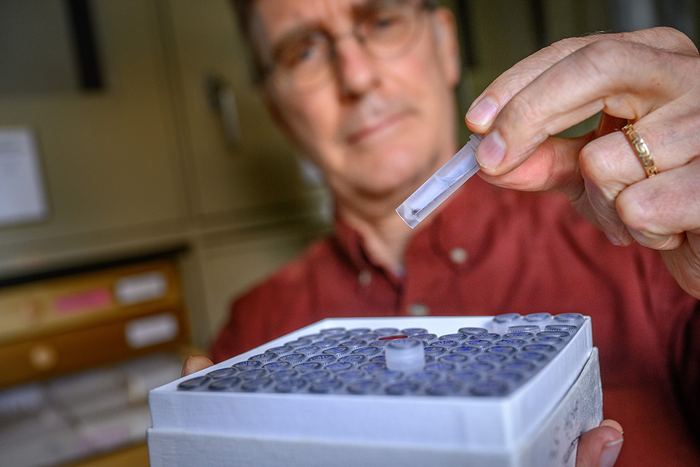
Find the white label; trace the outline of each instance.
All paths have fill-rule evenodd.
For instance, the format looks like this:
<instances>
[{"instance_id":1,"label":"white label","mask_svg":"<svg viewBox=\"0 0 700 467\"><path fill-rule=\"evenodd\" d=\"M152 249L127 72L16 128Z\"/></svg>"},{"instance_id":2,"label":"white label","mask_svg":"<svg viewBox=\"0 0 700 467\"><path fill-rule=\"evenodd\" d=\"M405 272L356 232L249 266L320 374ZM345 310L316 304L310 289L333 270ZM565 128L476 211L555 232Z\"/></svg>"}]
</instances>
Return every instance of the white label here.
<instances>
[{"instance_id":1,"label":"white label","mask_svg":"<svg viewBox=\"0 0 700 467\"><path fill-rule=\"evenodd\" d=\"M48 210L34 134L28 128L0 129L0 225L9 225L37 221L46 217Z\"/></svg>"},{"instance_id":2,"label":"white label","mask_svg":"<svg viewBox=\"0 0 700 467\"><path fill-rule=\"evenodd\" d=\"M147 273L124 277L118 280L115 285L115 295L117 300L122 304L132 304L154 300L161 298L167 293L168 286L167 279L161 272L156 271Z\"/></svg>"},{"instance_id":3,"label":"white label","mask_svg":"<svg viewBox=\"0 0 700 467\"><path fill-rule=\"evenodd\" d=\"M179 325L175 316L170 313L161 314L134 320L127 323L125 331L127 343L133 348L141 348L166 342L175 338L179 332Z\"/></svg>"}]
</instances>

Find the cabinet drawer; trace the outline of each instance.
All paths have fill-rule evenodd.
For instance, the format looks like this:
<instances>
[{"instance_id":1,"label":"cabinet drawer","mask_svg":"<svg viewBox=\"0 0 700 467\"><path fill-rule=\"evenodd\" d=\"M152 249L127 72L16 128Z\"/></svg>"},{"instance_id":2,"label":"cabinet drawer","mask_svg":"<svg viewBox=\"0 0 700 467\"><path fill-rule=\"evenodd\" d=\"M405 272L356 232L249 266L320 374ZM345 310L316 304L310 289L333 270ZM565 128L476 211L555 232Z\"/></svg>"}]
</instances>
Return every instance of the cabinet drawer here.
<instances>
[{"instance_id":1,"label":"cabinet drawer","mask_svg":"<svg viewBox=\"0 0 700 467\"><path fill-rule=\"evenodd\" d=\"M73 330L5 345L0 348L0 387L5 387L104 365L154 352L173 348L187 342L188 331L184 311L180 307L152 312L136 317L131 316Z\"/></svg>"}]
</instances>

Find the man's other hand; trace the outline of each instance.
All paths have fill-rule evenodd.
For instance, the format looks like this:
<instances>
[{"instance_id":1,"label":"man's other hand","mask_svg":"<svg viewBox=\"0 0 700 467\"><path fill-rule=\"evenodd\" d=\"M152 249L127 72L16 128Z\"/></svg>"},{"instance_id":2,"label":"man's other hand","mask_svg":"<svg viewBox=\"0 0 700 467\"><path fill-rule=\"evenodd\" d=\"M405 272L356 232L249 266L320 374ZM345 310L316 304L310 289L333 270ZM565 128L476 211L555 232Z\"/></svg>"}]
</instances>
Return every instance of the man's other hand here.
<instances>
[{"instance_id":1,"label":"man's other hand","mask_svg":"<svg viewBox=\"0 0 700 467\"><path fill-rule=\"evenodd\" d=\"M186 359L183 366L181 377L187 376L191 374L201 370L209 367L213 365L213 362L209 359L207 357L195 355L196 356L191 356Z\"/></svg>"},{"instance_id":2,"label":"man's other hand","mask_svg":"<svg viewBox=\"0 0 700 467\"><path fill-rule=\"evenodd\" d=\"M622 447L623 443L622 428L620 424L612 420L605 420L601 422L600 426L585 433L580 437L578 446L576 462L576 467L610 467L614 466Z\"/></svg>"}]
</instances>

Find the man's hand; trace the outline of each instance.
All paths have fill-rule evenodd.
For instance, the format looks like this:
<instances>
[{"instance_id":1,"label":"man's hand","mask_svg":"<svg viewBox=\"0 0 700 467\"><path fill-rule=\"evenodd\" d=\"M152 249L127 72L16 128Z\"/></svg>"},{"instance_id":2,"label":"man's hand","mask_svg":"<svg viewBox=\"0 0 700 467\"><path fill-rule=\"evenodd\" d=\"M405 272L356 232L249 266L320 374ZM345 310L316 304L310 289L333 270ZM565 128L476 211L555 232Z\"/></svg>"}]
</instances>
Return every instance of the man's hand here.
<instances>
[{"instance_id":1,"label":"man's hand","mask_svg":"<svg viewBox=\"0 0 700 467\"><path fill-rule=\"evenodd\" d=\"M647 247L660 250L665 263L680 285L691 295L700 298L700 59L693 43L683 33L667 28L656 28L632 33L592 36L561 41L521 61L494 81L475 102L467 114L467 124L472 131L488 134L477 150L482 177L495 185L522 190L559 190L568 195L579 212L608 235L612 243L626 245L636 241ZM631 121L648 146L660 173L648 179L637 155L624 134L617 130ZM596 131L578 138L564 139L552 136L602 111L602 117Z\"/></svg>"},{"instance_id":2,"label":"man's hand","mask_svg":"<svg viewBox=\"0 0 700 467\"><path fill-rule=\"evenodd\" d=\"M615 463L622 447L623 443L622 428L619 423L612 420L604 420L600 426L585 433L580 437L577 452L576 467L612 467Z\"/></svg>"},{"instance_id":3,"label":"man's hand","mask_svg":"<svg viewBox=\"0 0 700 467\"><path fill-rule=\"evenodd\" d=\"M183 366L181 377L187 376L191 374L201 370L209 367L213 365L213 362L209 359L203 356L191 356L186 359Z\"/></svg>"}]
</instances>

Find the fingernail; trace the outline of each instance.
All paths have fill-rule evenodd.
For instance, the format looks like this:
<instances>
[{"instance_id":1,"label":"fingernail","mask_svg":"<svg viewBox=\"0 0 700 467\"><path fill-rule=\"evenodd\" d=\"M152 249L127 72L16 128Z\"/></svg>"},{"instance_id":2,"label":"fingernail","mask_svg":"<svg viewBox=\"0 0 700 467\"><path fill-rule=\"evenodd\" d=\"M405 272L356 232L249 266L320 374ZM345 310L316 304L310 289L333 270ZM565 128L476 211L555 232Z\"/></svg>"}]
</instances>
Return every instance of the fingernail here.
<instances>
[{"instance_id":1,"label":"fingernail","mask_svg":"<svg viewBox=\"0 0 700 467\"><path fill-rule=\"evenodd\" d=\"M494 99L488 96L480 101L468 111L466 117L469 122L477 125L486 126L490 125L495 117L498 109L498 105Z\"/></svg>"},{"instance_id":2,"label":"fingernail","mask_svg":"<svg viewBox=\"0 0 700 467\"><path fill-rule=\"evenodd\" d=\"M613 235L606 232L605 234L608 239L613 245L617 246L621 246L622 244L622 242L620 241L615 237Z\"/></svg>"},{"instance_id":3,"label":"fingernail","mask_svg":"<svg viewBox=\"0 0 700 467\"><path fill-rule=\"evenodd\" d=\"M494 130L486 136L477 148L476 155L479 165L483 168L492 169L497 167L502 161L505 155L506 149L505 142L498 131Z\"/></svg>"},{"instance_id":4,"label":"fingernail","mask_svg":"<svg viewBox=\"0 0 700 467\"><path fill-rule=\"evenodd\" d=\"M624 439L621 439L605 444L600 459L600 467L613 467L620 453Z\"/></svg>"}]
</instances>

